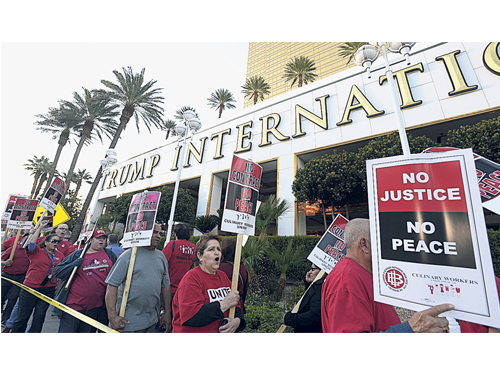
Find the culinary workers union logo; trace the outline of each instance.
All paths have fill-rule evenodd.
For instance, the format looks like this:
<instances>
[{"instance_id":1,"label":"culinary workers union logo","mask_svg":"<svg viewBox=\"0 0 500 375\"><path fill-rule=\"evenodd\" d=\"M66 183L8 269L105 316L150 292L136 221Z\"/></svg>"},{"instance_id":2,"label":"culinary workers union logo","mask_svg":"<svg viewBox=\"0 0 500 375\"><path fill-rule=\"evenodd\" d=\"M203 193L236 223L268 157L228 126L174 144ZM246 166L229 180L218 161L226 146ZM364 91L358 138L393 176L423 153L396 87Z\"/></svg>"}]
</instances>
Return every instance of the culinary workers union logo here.
<instances>
[{"instance_id":1,"label":"culinary workers union logo","mask_svg":"<svg viewBox=\"0 0 500 375\"><path fill-rule=\"evenodd\" d=\"M385 284L393 291L399 292L405 289L407 285L408 280L404 272L400 269L396 267L389 267L384 270L383 276Z\"/></svg>"}]
</instances>

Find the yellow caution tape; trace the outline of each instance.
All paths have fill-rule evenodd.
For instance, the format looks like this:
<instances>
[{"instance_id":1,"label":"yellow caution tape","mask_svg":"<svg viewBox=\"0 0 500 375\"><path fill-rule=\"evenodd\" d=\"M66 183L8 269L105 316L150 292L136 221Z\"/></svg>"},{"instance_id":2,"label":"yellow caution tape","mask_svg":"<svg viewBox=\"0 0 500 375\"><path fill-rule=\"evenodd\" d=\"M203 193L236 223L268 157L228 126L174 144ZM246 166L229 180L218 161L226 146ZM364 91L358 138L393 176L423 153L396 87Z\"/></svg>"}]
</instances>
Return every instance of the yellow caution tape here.
<instances>
[{"instance_id":1,"label":"yellow caution tape","mask_svg":"<svg viewBox=\"0 0 500 375\"><path fill-rule=\"evenodd\" d=\"M55 300L48 297L37 291L15 281L2 276L2 280L3 279L7 280L21 288L29 292L48 303L86 323L106 333L119 333L119 332L79 312Z\"/></svg>"}]
</instances>

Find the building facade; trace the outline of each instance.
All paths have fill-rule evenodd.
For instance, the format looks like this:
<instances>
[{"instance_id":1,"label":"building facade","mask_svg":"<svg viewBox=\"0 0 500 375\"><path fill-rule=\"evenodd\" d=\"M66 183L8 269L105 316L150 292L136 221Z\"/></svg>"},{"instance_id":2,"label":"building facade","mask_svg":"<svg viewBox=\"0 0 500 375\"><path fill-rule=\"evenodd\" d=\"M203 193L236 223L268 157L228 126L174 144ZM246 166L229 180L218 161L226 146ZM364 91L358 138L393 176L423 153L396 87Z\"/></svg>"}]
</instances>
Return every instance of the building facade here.
<instances>
[{"instance_id":1,"label":"building facade","mask_svg":"<svg viewBox=\"0 0 500 375\"><path fill-rule=\"evenodd\" d=\"M175 140L170 140L163 146L115 164L106 175L98 203L100 207L123 194L175 183L179 164L184 162L180 186L192 190L197 199L197 215L215 214L223 206L228 173L233 153L244 159L249 159L263 166L261 194L268 195L274 193L280 198L295 202L291 187L296 171L312 158L340 149L355 151L369 140L397 130L397 124L385 75L385 66L381 59L372 66L370 79L361 67L350 68L230 114L226 118L204 126L190 143L183 161L179 160L180 148ZM452 43L416 43L411 52L411 65L407 65L403 56L390 54L392 69L396 77L402 111L407 132L416 135L426 135L436 140L449 129L464 125L472 125L486 118L500 117L500 43L476 42ZM279 219L276 231L277 235L301 235L315 233L308 223L307 212L294 203L291 211ZM492 215L490 222L497 222L500 215Z\"/></svg>"},{"instance_id":2,"label":"building facade","mask_svg":"<svg viewBox=\"0 0 500 375\"><path fill-rule=\"evenodd\" d=\"M246 78L254 76L262 76L271 88L271 92L266 98L266 100L293 90L290 86L292 82L286 82L283 76L285 65L295 57L306 56L315 62L317 81L340 72L354 66L353 62L347 63L350 58L340 56L341 51L339 47L344 42L251 42L249 45L248 61ZM250 98L246 98L244 106L246 108L254 103Z\"/></svg>"}]
</instances>

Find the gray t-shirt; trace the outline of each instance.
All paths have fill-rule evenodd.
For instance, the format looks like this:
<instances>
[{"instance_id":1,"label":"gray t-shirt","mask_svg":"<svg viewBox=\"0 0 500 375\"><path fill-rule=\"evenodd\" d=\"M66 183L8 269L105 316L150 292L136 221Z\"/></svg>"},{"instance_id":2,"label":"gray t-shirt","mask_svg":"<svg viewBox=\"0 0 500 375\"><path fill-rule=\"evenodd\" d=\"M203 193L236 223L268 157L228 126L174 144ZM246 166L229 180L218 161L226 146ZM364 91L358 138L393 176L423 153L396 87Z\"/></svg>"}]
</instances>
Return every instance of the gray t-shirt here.
<instances>
[{"instance_id":1,"label":"gray t-shirt","mask_svg":"<svg viewBox=\"0 0 500 375\"><path fill-rule=\"evenodd\" d=\"M167 260L162 252L156 249L151 251L143 247L138 247L136 255L125 313L125 318L131 322L125 325L124 332L140 330L149 327L158 322L161 299L161 289L170 285ZM116 311L119 313L131 256L132 249L129 249L122 253L112 268L105 281L106 283L118 288L118 293Z\"/></svg>"}]
</instances>

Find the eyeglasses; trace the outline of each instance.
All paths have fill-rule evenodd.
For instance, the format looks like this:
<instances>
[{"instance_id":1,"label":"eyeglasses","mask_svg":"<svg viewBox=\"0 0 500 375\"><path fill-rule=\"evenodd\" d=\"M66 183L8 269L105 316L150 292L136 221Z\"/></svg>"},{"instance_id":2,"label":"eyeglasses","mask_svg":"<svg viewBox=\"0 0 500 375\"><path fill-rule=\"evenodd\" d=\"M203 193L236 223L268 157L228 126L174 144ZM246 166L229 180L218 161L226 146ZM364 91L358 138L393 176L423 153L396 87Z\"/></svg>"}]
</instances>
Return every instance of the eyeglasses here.
<instances>
[{"instance_id":1,"label":"eyeglasses","mask_svg":"<svg viewBox=\"0 0 500 375\"><path fill-rule=\"evenodd\" d=\"M48 241L53 244L58 244L62 242L62 240L50 240L52 241Z\"/></svg>"}]
</instances>

